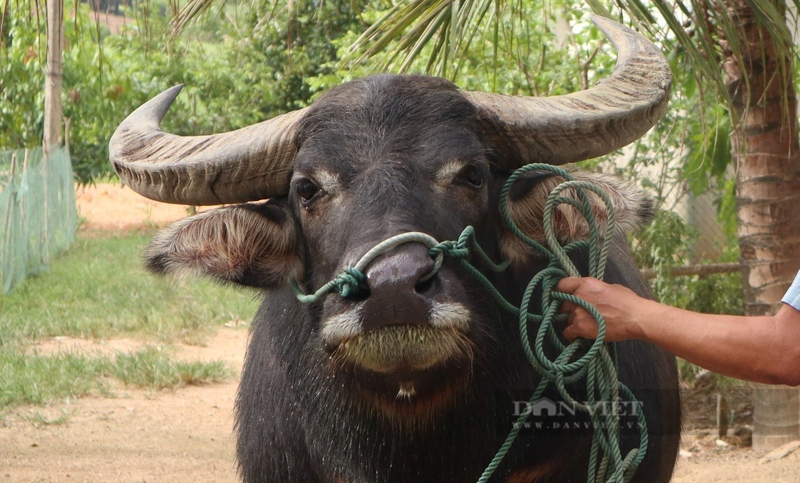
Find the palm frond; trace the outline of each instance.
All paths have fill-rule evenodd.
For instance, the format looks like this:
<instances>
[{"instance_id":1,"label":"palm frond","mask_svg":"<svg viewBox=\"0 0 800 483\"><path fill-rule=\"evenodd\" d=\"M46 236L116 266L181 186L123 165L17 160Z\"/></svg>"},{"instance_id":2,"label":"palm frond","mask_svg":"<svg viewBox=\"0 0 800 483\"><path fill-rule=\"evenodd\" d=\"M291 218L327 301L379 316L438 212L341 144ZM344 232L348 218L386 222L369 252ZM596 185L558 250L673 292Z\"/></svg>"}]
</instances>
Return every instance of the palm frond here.
<instances>
[{"instance_id":1,"label":"palm frond","mask_svg":"<svg viewBox=\"0 0 800 483\"><path fill-rule=\"evenodd\" d=\"M406 72L415 60L421 56L425 47L433 40L433 47L428 52L427 72L450 78L459 68L450 64L453 59L460 59L474 37L480 32L482 24L487 15L498 2L490 0L467 0L463 2L451 0L440 1L434 0L414 0L391 8L353 43L351 53L361 53L357 61L381 55L383 60L379 65L379 69Z\"/></svg>"},{"instance_id":2,"label":"palm frond","mask_svg":"<svg viewBox=\"0 0 800 483\"><path fill-rule=\"evenodd\" d=\"M426 72L454 79L464 66L465 55L478 34L483 35L494 47L493 55L497 56L497 36L503 19L520 12L523 1L481 0L414 0L399 3L390 9L353 44L350 50L358 55L357 61L379 56L378 69L406 72L417 58L427 55ZM691 71L701 89L709 87L714 94L707 99L715 99L729 105L732 101L725 83L725 73L721 67L726 58L741 60L740 34L723 3L709 0L618 0L612 4L597 0L585 0L587 6L600 15L628 22L661 43L664 49L683 59L685 68ZM797 54L785 21L786 3L774 0L749 0L758 20L764 25L780 49L779 56L788 58ZM800 0L791 0L799 9ZM521 65L529 59L516 59Z\"/></svg>"},{"instance_id":3,"label":"palm frond","mask_svg":"<svg viewBox=\"0 0 800 483\"><path fill-rule=\"evenodd\" d=\"M211 9L214 5L224 6L227 0L189 0L178 12L173 18L171 22L171 28L170 35L174 37L184 30L191 22L202 16Z\"/></svg>"},{"instance_id":4,"label":"palm frond","mask_svg":"<svg viewBox=\"0 0 800 483\"><path fill-rule=\"evenodd\" d=\"M631 17L632 22L653 33L662 25L667 26L661 38L664 45L681 51L686 56L687 68L691 69L699 84L711 87L715 95L711 97L722 101L730 108L734 106L725 78L725 65L735 61L742 72L750 71L743 63L751 61L744 58L745 42L752 41L744 38L738 29L736 19L732 19L727 3L707 0L690 0L689 4L681 0L670 2L663 0L652 0L652 4L659 14L654 23L653 16L642 12L643 3L639 0L620 0L619 7ZM771 37L777 49L776 57L788 61L798 53L784 18L786 7L784 2L772 0L749 0L749 4L758 20ZM789 65L779 65L778 69L788 69Z\"/></svg>"}]
</instances>

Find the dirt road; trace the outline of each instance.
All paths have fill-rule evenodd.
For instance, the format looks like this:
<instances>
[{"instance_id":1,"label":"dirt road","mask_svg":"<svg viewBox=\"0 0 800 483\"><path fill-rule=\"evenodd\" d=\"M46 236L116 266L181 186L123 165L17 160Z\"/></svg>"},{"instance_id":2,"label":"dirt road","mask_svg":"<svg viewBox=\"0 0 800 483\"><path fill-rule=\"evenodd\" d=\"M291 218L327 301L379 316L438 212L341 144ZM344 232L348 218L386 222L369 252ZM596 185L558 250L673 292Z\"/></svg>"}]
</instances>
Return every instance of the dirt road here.
<instances>
[{"instance_id":1,"label":"dirt road","mask_svg":"<svg viewBox=\"0 0 800 483\"><path fill-rule=\"evenodd\" d=\"M185 387L175 391L141 391L123 387L115 389L113 398L88 397L45 408L30 407L20 408L0 422L0 482L162 482L189 483L238 481L234 462L233 407L238 378L225 383ZM176 358L183 360L223 360L240 372L247 338L247 327L222 328L204 347L178 345L174 349ZM35 349L41 352L72 351L109 354L121 350L134 350L143 343L129 340L92 342L83 340L44 340ZM45 425L42 420L56 421L60 419L65 422Z\"/></svg>"}]
</instances>

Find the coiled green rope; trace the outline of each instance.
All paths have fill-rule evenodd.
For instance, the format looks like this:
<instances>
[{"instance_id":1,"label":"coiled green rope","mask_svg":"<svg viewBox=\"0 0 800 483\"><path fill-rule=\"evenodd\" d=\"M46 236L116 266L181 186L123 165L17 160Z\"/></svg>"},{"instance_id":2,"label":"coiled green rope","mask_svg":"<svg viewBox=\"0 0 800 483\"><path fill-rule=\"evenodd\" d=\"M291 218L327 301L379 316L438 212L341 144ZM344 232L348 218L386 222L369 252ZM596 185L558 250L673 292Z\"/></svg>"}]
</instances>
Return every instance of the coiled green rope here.
<instances>
[{"instance_id":1,"label":"coiled green rope","mask_svg":"<svg viewBox=\"0 0 800 483\"><path fill-rule=\"evenodd\" d=\"M457 241L438 242L427 234L416 232L400 234L381 242L363 256L355 266L345 268L341 274L310 295L303 294L297 284L292 284L300 302L311 303L335 289L343 297L368 289L364 272L370 262L379 255L402 243L417 242L429 246L431 255L436 261L434 268L423 279L428 279L438 271L444 258L452 259L480 283L498 305L519 318L520 338L528 361L541 377L539 384L496 455L479 478L478 483L486 483L505 457L546 388L552 383L566 403L590 416L594 432L587 473L587 483L627 483L645 456L648 440L647 428L641 406L629 389L618 381L616 351L613 344L604 344L606 326L602 316L595 308L580 298L554 290L558 282L566 276L581 276L569 258L569 253L578 250L589 249L589 276L602 279L615 225L615 209L607 194L592 183L576 180L561 168L544 164L529 164L515 171L505 183L500 195L500 210L504 222L514 234L548 261L547 268L536 274L527 285L519 306L515 306L504 298L484 275L466 259L470 254L489 270L500 273L508 267L508 262L496 265L478 245L471 226L466 227ZM548 171L565 179L549 195L544 208L543 227L549 249L524 234L511 217L507 205L509 191L518 178L531 171ZM565 321L558 309L563 301L568 301L587 310L598 322L598 337L593 341L579 340L563 345L552 323ZM583 215L589 225L589 238L562 246L555 233L553 214L560 204L571 205ZM620 448L620 404L624 399L634 405L640 431L639 445L623 457ZM607 227L605 233L600 233L587 191L595 193L606 205ZM582 403L574 399L565 386L581 381L585 383L587 400ZM534 314L529 311L530 300L537 287L542 287L542 314ZM544 352L545 340L549 341L558 355L552 360ZM532 345L529 324L538 325ZM575 190L577 198L562 196L565 190Z\"/></svg>"}]
</instances>

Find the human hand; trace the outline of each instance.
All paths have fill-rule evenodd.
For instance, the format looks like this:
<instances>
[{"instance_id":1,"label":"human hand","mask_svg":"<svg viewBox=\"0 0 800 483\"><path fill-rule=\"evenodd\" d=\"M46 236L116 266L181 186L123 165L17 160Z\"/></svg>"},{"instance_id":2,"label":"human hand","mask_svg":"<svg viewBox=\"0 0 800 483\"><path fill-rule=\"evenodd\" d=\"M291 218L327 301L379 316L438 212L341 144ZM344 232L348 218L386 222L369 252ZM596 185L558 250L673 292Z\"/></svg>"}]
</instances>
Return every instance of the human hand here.
<instances>
[{"instance_id":1,"label":"human hand","mask_svg":"<svg viewBox=\"0 0 800 483\"><path fill-rule=\"evenodd\" d=\"M642 337L639 316L647 305L654 302L642 298L626 287L619 285L611 285L597 279L588 277L582 278L568 277L561 280L556 287L557 291L574 295L584 300L596 308L604 318L606 325L606 341L610 342ZM577 338L596 339L598 334L598 324L594 317L586 310L570 302L562 302L561 313L569 313L568 325L563 332L564 337L571 341Z\"/></svg>"}]
</instances>

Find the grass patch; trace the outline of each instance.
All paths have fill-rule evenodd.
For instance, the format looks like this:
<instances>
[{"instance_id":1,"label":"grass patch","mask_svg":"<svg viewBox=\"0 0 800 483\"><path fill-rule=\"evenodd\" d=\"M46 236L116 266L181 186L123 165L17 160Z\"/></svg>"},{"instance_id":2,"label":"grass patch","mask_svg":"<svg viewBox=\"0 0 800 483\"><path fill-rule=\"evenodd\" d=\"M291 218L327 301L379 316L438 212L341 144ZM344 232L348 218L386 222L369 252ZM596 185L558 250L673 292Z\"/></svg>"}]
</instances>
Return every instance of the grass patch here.
<instances>
[{"instance_id":1,"label":"grass patch","mask_svg":"<svg viewBox=\"0 0 800 483\"><path fill-rule=\"evenodd\" d=\"M156 389L175 388L186 385L213 382L220 382L230 378L234 375L233 370L221 361L203 362L172 362L167 353L162 350L150 347L132 354L119 354L111 361L110 372L113 377L127 384L139 387Z\"/></svg>"},{"instance_id":2,"label":"grass patch","mask_svg":"<svg viewBox=\"0 0 800 483\"><path fill-rule=\"evenodd\" d=\"M221 286L205 280L190 279L178 281L149 275L143 268L141 253L154 233L134 232L111 236L79 238L71 250L53 263L49 271L28 279L10 294L0 297L0 347L50 336L68 336L86 338L107 338L137 334L167 342L178 341L199 344L217 326L234 319L250 320L257 309L256 292Z\"/></svg>"},{"instance_id":3,"label":"grass patch","mask_svg":"<svg viewBox=\"0 0 800 483\"><path fill-rule=\"evenodd\" d=\"M221 325L232 320L250 320L258 307L257 292L221 286L208 281L192 279L177 281L149 275L143 267L141 254L154 232L106 233L81 234L71 250L54 261L48 271L27 279L11 293L0 297L0 410L24 404L44 405L88 394L110 394L109 379L114 378L128 385L151 389L177 388L183 385L222 381L233 376L235 372L222 362L183 362L171 360L169 352L153 348L109 357L68 353L48 355L26 353L27 346L34 340L48 337L104 338L125 337L156 339L164 343L181 342L199 345ZM58 424L55 420L33 417L38 425Z\"/></svg>"},{"instance_id":4,"label":"grass patch","mask_svg":"<svg viewBox=\"0 0 800 483\"><path fill-rule=\"evenodd\" d=\"M61 425L67 423L71 417L71 413L63 409L62 409L57 416L52 417L37 410L31 410L30 412L19 415L21 418L31 423L35 427L40 428L44 427Z\"/></svg>"},{"instance_id":5,"label":"grass patch","mask_svg":"<svg viewBox=\"0 0 800 483\"><path fill-rule=\"evenodd\" d=\"M0 351L0 408L8 408L24 404L43 405L62 401L71 397L77 397L89 394L111 394L108 378L114 378L128 385L148 389L174 389L187 385L220 382L235 376L234 370L221 361L201 362L191 362L173 361L165 350L150 347L131 354L120 354L109 357L91 357L68 353L61 353L49 356L16 353L12 351Z\"/></svg>"},{"instance_id":6,"label":"grass patch","mask_svg":"<svg viewBox=\"0 0 800 483\"><path fill-rule=\"evenodd\" d=\"M100 376L105 373L107 362L101 359L85 357L67 353L48 356L28 355L9 350L0 350L0 407L7 407L22 404L33 404L40 405L63 400L72 396L79 396L91 393L107 393L109 388Z\"/></svg>"}]
</instances>

